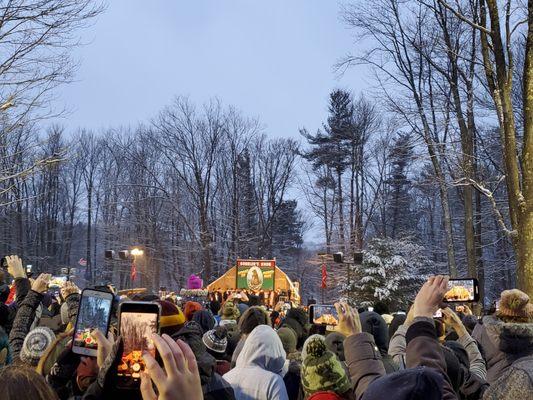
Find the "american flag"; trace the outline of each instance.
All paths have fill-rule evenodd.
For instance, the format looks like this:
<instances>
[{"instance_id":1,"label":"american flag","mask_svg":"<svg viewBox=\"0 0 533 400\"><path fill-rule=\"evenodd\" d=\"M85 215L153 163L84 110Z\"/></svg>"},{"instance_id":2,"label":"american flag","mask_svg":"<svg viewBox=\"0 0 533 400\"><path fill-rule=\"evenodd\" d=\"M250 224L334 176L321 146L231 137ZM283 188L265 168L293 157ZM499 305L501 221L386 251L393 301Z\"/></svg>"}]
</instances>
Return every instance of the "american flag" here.
<instances>
[{"instance_id":1,"label":"american flag","mask_svg":"<svg viewBox=\"0 0 533 400\"><path fill-rule=\"evenodd\" d=\"M80 260L78 262L79 265L85 267L87 266L87 260L83 258L80 258Z\"/></svg>"}]
</instances>

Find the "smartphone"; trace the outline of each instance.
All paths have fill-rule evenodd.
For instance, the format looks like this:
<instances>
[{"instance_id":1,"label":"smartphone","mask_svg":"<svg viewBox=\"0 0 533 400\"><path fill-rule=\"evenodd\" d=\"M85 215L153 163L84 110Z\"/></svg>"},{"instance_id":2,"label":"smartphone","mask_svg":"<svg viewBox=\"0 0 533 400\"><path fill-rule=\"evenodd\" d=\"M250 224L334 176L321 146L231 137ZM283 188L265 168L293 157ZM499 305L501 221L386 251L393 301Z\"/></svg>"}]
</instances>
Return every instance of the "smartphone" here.
<instances>
[{"instance_id":1,"label":"smartphone","mask_svg":"<svg viewBox=\"0 0 533 400\"><path fill-rule=\"evenodd\" d=\"M433 318L442 318L442 309L439 308L435 313L434 312Z\"/></svg>"},{"instance_id":2,"label":"smartphone","mask_svg":"<svg viewBox=\"0 0 533 400\"><path fill-rule=\"evenodd\" d=\"M479 288L477 279L473 278L467 278L465 279L450 279L448 282L448 289L444 297L444 302L475 302L479 301Z\"/></svg>"},{"instance_id":3,"label":"smartphone","mask_svg":"<svg viewBox=\"0 0 533 400\"><path fill-rule=\"evenodd\" d=\"M155 345L151 339L151 335L159 332L160 310L160 304L153 302L123 302L119 308L119 331L124 343L124 348L120 363L117 370L118 380L118 387L128 389L138 389L140 385L140 375L145 369L145 365L142 356L143 352L148 352L156 359L156 350Z\"/></svg>"},{"instance_id":4,"label":"smartphone","mask_svg":"<svg viewBox=\"0 0 533 400\"><path fill-rule=\"evenodd\" d=\"M339 321L337 311L333 305L320 305L314 304L310 306L310 313L309 311L310 319L310 323L318 325L325 325L334 326L338 325Z\"/></svg>"},{"instance_id":5,"label":"smartphone","mask_svg":"<svg viewBox=\"0 0 533 400\"><path fill-rule=\"evenodd\" d=\"M72 351L76 354L96 357L97 353L97 343L90 334L92 330L99 329L105 335L107 335L110 321L113 297L112 293L91 289L83 289L81 297L74 332L74 337Z\"/></svg>"}]
</instances>

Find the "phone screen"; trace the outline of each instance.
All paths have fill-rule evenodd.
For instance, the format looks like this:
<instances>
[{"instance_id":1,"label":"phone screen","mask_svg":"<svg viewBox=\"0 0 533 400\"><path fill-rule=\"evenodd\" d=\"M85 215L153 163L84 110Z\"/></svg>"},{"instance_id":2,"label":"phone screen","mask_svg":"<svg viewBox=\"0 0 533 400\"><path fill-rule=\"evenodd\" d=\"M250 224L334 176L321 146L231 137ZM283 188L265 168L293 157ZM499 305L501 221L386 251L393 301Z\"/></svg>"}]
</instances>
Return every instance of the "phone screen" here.
<instances>
[{"instance_id":1,"label":"phone screen","mask_svg":"<svg viewBox=\"0 0 533 400\"><path fill-rule=\"evenodd\" d=\"M448 290L444 297L444 301L449 302L468 302L477 301L478 292L477 281L474 279L450 279L448 283Z\"/></svg>"},{"instance_id":2,"label":"phone screen","mask_svg":"<svg viewBox=\"0 0 533 400\"><path fill-rule=\"evenodd\" d=\"M311 312L310 312L312 319L312 324L334 326L338 325L339 318L338 317L337 311L333 305L315 305L317 304L311 306Z\"/></svg>"},{"instance_id":3,"label":"phone screen","mask_svg":"<svg viewBox=\"0 0 533 400\"><path fill-rule=\"evenodd\" d=\"M434 312L433 318L442 318L442 309L439 308L435 313Z\"/></svg>"},{"instance_id":4,"label":"phone screen","mask_svg":"<svg viewBox=\"0 0 533 400\"><path fill-rule=\"evenodd\" d=\"M92 330L99 329L105 336L107 333L113 297L110 293L93 290L84 290L81 297L75 328L73 346L73 352L77 354L90 355L96 355L97 343L90 334Z\"/></svg>"},{"instance_id":5,"label":"phone screen","mask_svg":"<svg viewBox=\"0 0 533 400\"><path fill-rule=\"evenodd\" d=\"M140 379L140 373L145 370L145 364L142 356L143 352L149 352L155 359L156 353L155 345L151 339L151 335L158 332L158 313L133 311L122 311L120 315L120 334L124 341L124 349L121 362L118 367L118 376L127 378Z\"/></svg>"}]
</instances>

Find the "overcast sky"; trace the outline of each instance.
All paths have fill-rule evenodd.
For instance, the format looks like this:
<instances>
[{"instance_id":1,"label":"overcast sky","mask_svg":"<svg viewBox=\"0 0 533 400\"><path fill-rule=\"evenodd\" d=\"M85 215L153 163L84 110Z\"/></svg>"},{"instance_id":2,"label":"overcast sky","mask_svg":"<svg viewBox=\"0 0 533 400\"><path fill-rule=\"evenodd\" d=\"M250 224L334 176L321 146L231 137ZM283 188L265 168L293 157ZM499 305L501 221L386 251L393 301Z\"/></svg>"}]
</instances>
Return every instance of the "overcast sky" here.
<instances>
[{"instance_id":1,"label":"overcast sky","mask_svg":"<svg viewBox=\"0 0 533 400\"><path fill-rule=\"evenodd\" d=\"M71 130L81 127L96 129L124 125L134 125L153 116L176 95L188 95L194 102L202 102L215 96L243 111L246 115L258 117L270 135L298 137L298 127L306 126L313 132L326 117L327 94L337 86L357 92L366 86L362 72L353 68L339 80L331 68L337 60L355 47L352 34L339 19L340 2L331 0L110 0L106 10L91 27L83 32L84 46L76 50L74 56L80 63L75 82L61 88L58 93L58 105L68 107L71 112L60 121Z\"/></svg>"}]
</instances>

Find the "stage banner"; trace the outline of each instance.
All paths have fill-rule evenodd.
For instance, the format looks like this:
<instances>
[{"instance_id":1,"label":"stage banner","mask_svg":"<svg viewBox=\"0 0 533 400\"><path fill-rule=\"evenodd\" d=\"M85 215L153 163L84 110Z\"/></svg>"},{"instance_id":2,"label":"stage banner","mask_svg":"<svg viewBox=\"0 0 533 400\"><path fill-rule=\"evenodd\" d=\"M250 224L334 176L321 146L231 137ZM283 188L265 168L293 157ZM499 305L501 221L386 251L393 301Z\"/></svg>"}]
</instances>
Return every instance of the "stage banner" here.
<instances>
[{"instance_id":1,"label":"stage banner","mask_svg":"<svg viewBox=\"0 0 533 400\"><path fill-rule=\"evenodd\" d=\"M238 259L236 264L237 270L237 281L236 286L238 289L261 290L274 290L275 274L275 260L262 260Z\"/></svg>"}]
</instances>

